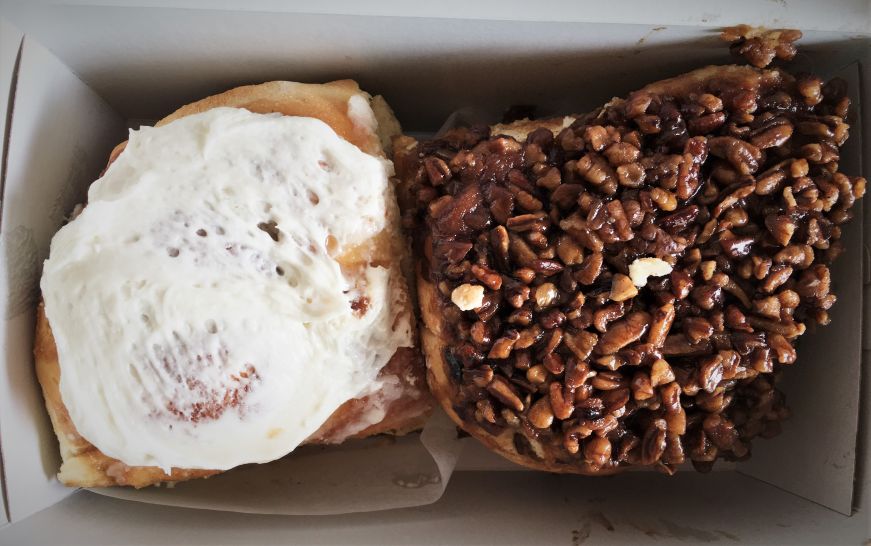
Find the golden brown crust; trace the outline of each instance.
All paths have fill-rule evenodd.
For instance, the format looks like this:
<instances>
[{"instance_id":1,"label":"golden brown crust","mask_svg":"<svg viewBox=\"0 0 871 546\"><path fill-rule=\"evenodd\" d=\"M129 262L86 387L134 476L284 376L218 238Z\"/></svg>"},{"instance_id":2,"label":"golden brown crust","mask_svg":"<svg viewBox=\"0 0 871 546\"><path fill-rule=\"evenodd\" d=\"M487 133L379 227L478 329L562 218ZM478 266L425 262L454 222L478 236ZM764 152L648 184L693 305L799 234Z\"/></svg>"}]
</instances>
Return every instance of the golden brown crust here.
<instances>
[{"instance_id":1,"label":"golden brown crust","mask_svg":"<svg viewBox=\"0 0 871 546\"><path fill-rule=\"evenodd\" d=\"M491 135L496 136L501 135L510 136L521 142L525 140L526 136L531 132L537 129L544 128L550 130L555 136L563 129L569 126L575 121L576 117L572 116L565 116L539 120L522 119L506 124L496 124L491 127Z\"/></svg>"},{"instance_id":2,"label":"golden brown crust","mask_svg":"<svg viewBox=\"0 0 871 546\"><path fill-rule=\"evenodd\" d=\"M158 126L164 125L180 118L218 107L230 107L243 108L258 113L270 113L275 112L290 116L301 116L317 118L328 124L338 135L357 146L362 150L373 155L383 155L378 135L369 128L356 123L348 114L348 102L351 97L363 93L354 80L341 80L322 84L307 84L294 82L276 81L255 85L243 86L185 105L155 124Z\"/></svg>"},{"instance_id":3,"label":"golden brown crust","mask_svg":"<svg viewBox=\"0 0 871 546\"><path fill-rule=\"evenodd\" d=\"M760 89L766 89L775 87L788 80L792 80L791 76L780 70L776 69L762 70L746 66L733 65L723 66L711 65L675 77L662 80L647 85L638 92L656 95L667 95L675 97L685 97L693 93L697 93L704 89L715 92L735 88L750 90L757 94Z\"/></svg>"},{"instance_id":4,"label":"golden brown crust","mask_svg":"<svg viewBox=\"0 0 871 546\"><path fill-rule=\"evenodd\" d=\"M350 438L361 438L384 433L401 435L421 429L430 415L433 405L433 401L428 389L425 377L425 369L420 352L415 348L399 348L378 376L397 382L404 395L386 405L384 416L377 422L350 436ZM378 402L378 393L372 395L349 400L337 409L318 431L310 437L307 443L335 443L335 439L344 437L344 431L358 420Z\"/></svg>"},{"instance_id":5,"label":"golden brown crust","mask_svg":"<svg viewBox=\"0 0 871 546\"><path fill-rule=\"evenodd\" d=\"M282 81L274 81L261 84L238 87L183 106L154 125L161 126L186 116L203 112L216 107L230 107L243 108L256 113L280 113L284 115L312 117L325 122L340 136L367 153L384 156L385 150L381 143L389 143L391 137L399 133L399 125L384 99L379 96L373 98L359 88L354 80L340 80L323 84L310 84ZM360 95L369 100L379 124L376 131L355 122L348 114L348 101L354 95ZM126 141L117 145L110 154L109 165L118 157L126 145Z\"/></svg>"},{"instance_id":6,"label":"golden brown crust","mask_svg":"<svg viewBox=\"0 0 871 546\"><path fill-rule=\"evenodd\" d=\"M201 469L174 469L168 474L156 467L129 466L104 454L78 434L61 399L59 388L60 368L55 342L41 303L38 310L34 348L36 372L60 446L63 463L58 476L60 481L68 486L93 487L125 485L139 488L166 481L180 481L214 475L221 471ZM348 114L348 100L356 94L371 100L352 80L344 80L321 85L277 82L237 88L185 106L158 122L159 126L179 118L222 106L241 107L256 113L278 113L319 118L328 124L341 136L369 154L383 156L378 134L371 128L355 124ZM380 377L391 377L398 384L399 396L379 401L380 393L348 401L337 409L307 443L337 443L349 437L360 438L382 433L403 434L420 429L431 412L433 401L427 389L421 357L416 349L400 348L382 370ZM351 269L365 261L398 268L395 261L407 253L407 246L399 230L398 212L394 206L388 210L389 229L371 241L371 248L355 249L338 258L344 268ZM351 435L347 433L366 421L374 403L386 411L382 419ZM123 152L126 142L118 145L110 154L109 165ZM413 317L411 299L407 297L403 313Z\"/></svg>"}]
</instances>

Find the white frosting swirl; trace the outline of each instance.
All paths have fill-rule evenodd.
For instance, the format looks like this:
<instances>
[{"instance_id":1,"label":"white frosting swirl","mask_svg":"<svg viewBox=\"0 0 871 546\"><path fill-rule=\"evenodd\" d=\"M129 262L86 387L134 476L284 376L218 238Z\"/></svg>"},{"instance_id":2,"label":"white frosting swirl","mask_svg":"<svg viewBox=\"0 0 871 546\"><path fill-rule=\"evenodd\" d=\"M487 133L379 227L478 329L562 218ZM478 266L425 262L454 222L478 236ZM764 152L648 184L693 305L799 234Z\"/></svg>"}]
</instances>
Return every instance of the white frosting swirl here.
<instances>
[{"instance_id":1,"label":"white frosting swirl","mask_svg":"<svg viewBox=\"0 0 871 546\"><path fill-rule=\"evenodd\" d=\"M255 114L242 109L217 108L158 127L132 131L125 151L90 189L86 209L54 237L41 282L47 317L53 329L61 368L61 396L78 432L107 455L133 465L224 470L245 463L263 463L286 455L313 433L341 403L378 388L377 373L400 346L411 346L409 317L404 314L395 271L368 265L350 275L332 258L369 241L386 227L391 164L361 152L318 119ZM364 312L352 301L368 301Z\"/></svg>"}]
</instances>

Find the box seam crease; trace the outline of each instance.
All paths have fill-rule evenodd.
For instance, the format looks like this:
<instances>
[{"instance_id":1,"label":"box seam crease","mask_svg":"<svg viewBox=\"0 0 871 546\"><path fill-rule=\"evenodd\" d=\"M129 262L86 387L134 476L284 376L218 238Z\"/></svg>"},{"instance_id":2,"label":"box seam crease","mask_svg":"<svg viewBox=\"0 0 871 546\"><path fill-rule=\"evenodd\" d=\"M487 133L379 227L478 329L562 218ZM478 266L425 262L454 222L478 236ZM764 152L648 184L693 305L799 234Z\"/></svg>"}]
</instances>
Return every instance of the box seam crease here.
<instances>
[{"instance_id":1,"label":"box seam crease","mask_svg":"<svg viewBox=\"0 0 871 546\"><path fill-rule=\"evenodd\" d=\"M9 149L18 76L24 40L23 36L19 42L11 77L5 124L4 141L0 164L0 221L1 223L5 202L3 198L6 185L8 154ZM10 501L7 490L6 469L3 463L3 444L2 437L0 437L0 493L3 497L6 519L11 523Z\"/></svg>"}]
</instances>

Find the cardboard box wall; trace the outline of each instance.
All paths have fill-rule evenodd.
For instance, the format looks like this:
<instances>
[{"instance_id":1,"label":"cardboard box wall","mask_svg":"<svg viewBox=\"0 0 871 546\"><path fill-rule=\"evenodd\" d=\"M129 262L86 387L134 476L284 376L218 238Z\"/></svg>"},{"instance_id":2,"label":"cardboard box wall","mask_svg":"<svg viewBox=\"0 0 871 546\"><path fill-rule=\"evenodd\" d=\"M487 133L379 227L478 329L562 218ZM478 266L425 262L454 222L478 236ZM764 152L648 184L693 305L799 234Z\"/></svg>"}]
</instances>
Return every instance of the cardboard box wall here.
<instances>
[{"instance_id":1,"label":"cardboard box wall","mask_svg":"<svg viewBox=\"0 0 871 546\"><path fill-rule=\"evenodd\" d=\"M512 102L535 102L556 111L584 110L646 82L709 62L727 62L723 47L706 28L485 21L331 15L72 6L3 5L12 20L27 34L22 52L31 51L19 70L25 86L14 119L52 119L51 127L13 126L13 131L32 129L9 145L7 188L16 175L27 181L27 195L68 180L69 193L42 197L50 215L62 215L100 168L127 120L158 117L182 103L233 85L279 78L316 81L348 76L358 78L367 89L385 94L408 129L432 130L458 105L491 106L495 113ZM765 520L750 518L749 508L768 505L767 517L775 519L805 512L821 522L835 515L798 497L755 481L751 475L845 513L850 513L860 366L858 328L840 326L861 324L861 228L850 229L853 260L844 256L835 271L840 298L833 327L823 331L818 347L838 347L838 385L826 380L830 373L810 360L829 364L825 354L810 357L805 349L791 379L813 392L802 401L789 397L796 416L780 439L758 443L754 462L716 476L683 475L665 482L660 476L633 474L603 481L521 474L463 473L454 476L446 497L434 510L459 510L452 488L468 493L478 485L509 499L519 491L553 512L557 490L563 493L566 506L589 500L604 513L626 515L618 506L638 506L636 512L687 513L706 524L694 528L727 541L729 532L765 528ZM0 409L0 430L9 507L14 521L68 493L50 479L56 455L27 365L29 318L13 315L21 324L6 324L6 366L16 383L7 383ZM800 63L828 75L840 70L858 80L857 59L868 66L868 40L847 32L821 31L807 33ZM664 518L646 531L677 537L682 518ZM724 507L742 514L742 524L710 525ZM851 165L843 164L847 172L859 172L860 131L853 130ZM593 527L578 522L578 537L598 527L623 541L623 532L608 531L609 516ZM493 461L481 454L461 462L460 468L486 469ZM44 255L50 232L31 235L37 256ZM3 207L3 242L23 240L11 237L9 208ZM36 160L35 151L66 150L71 156ZM696 495L705 499L708 513L678 500ZM372 521L402 520L401 512L372 515ZM498 517L499 504L479 508L483 517ZM128 511L146 515L164 509L133 505ZM209 516L183 511L173 517L207 521ZM106 503L80 494L68 503ZM807 449L808 430L813 430L814 449ZM656 509L643 508L650 498L658 498ZM850 25L857 25L851 13L840 13ZM68 166L81 165L82 172L70 174ZM60 62L41 48L43 44L61 58ZM58 99L60 89L78 92ZM661 500L645 489L661 489ZM395 74L414 74L415 78L397 78ZM82 103L96 111L81 111Z\"/></svg>"},{"instance_id":2,"label":"cardboard box wall","mask_svg":"<svg viewBox=\"0 0 871 546\"><path fill-rule=\"evenodd\" d=\"M7 137L7 123L10 103L14 86L13 76L17 73L17 63L23 39L23 34L4 20L0 20L0 132L0 158L5 156ZM0 486L0 507L2 511L0 515L0 526L9 522L5 502L5 488ZM4 179L3 174L5 170L0 161L0 180ZM0 446L0 468L2 468L2 446ZM2 207L2 201L0 201L0 207Z\"/></svg>"}]
</instances>

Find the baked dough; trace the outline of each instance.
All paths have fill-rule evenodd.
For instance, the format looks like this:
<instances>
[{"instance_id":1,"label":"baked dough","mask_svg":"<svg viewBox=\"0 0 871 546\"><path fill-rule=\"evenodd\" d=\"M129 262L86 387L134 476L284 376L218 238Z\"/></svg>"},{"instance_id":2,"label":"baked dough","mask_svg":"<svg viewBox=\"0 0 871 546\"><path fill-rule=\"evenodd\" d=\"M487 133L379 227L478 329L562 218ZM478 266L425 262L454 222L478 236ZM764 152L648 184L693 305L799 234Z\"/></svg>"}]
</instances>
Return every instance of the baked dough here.
<instances>
[{"instance_id":1,"label":"baked dough","mask_svg":"<svg viewBox=\"0 0 871 546\"><path fill-rule=\"evenodd\" d=\"M155 125L160 126L180 118L218 107L238 107L257 113L277 112L285 115L313 117L324 121L340 136L370 155L385 156L383 144L399 133L399 125L382 97L372 97L361 91L355 81L343 80L324 84L308 84L280 81L241 87L184 106ZM38 308L34 348L36 373L43 391L47 409L59 442L63 462L57 478L67 486L94 487L125 485L138 488L166 481L175 482L218 474L215 470L173 468L169 474L156 467L129 466L102 453L78 433L62 401L59 388L61 370L52 332L41 303ZM401 435L421 428L432 410L433 402L426 385L422 360L417 348L399 348L380 373L380 377L391 377L392 393L399 391L399 398L381 392L348 401L337 409L307 443L328 444L385 433ZM398 210L395 205L387 211L390 229L376 236L366 248L354 249L337 258L343 268L353 268L363 260L399 270L400 264L409 250L399 228ZM360 120L349 113L349 100L356 96L367 99L375 114L375 120ZM369 419L368 414L376 405L386 412L382 419L359 430ZM111 152L109 164L123 152L126 143L121 143ZM408 314L413 315L411 298L405 298Z\"/></svg>"}]
</instances>

